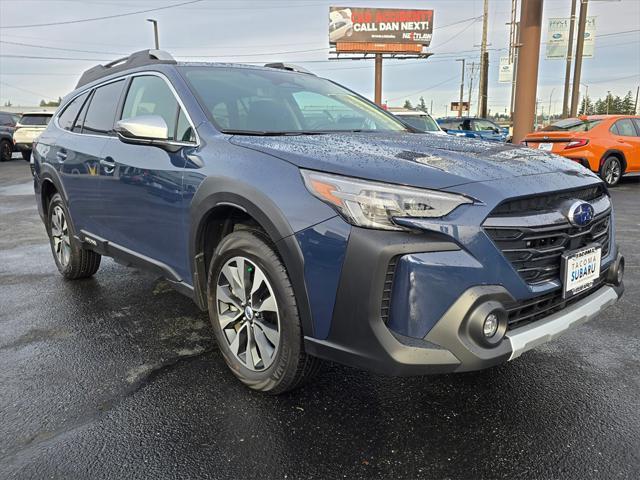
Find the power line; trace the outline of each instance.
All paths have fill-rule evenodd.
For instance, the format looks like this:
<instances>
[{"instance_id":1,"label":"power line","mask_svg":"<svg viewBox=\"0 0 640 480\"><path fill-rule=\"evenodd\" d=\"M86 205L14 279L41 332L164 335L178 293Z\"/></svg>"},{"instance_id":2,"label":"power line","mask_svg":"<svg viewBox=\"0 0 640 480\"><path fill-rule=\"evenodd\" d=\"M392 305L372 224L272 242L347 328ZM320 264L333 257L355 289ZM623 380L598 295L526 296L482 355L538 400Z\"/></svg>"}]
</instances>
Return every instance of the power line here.
<instances>
[{"instance_id":1,"label":"power line","mask_svg":"<svg viewBox=\"0 0 640 480\"><path fill-rule=\"evenodd\" d=\"M4 44L20 46L35 48L55 50L72 52L89 53L105 54L120 55L127 55L126 53L106 51L98 51L88 50L74 49L59 47L48 46L32 44L2 40L0 40L0 43Z\"/></svg>"},{"instance_id":2,"label":"power line","mask_svg":"<svg viewBox=\"0 0 640 480\"><path fill-rule=\"evenodd\" d=\"M26 89L1 81L0 80L0 84L4 85L4 86L8 87L34 95L42 99L47 98L50 96L46 95Z\"/></svg>"},{"instance_id":3,"label":"power line","mask_svg":"<svg viewBox=\"0 0 640 480\"><path fill-rule=\"evenodd\" d=\"M169 9L200 2L203 0L191 0L181 3L141 10L130 12L97 17L89 18L46 23L20 25L0 26L3 29L8 29L31 28L52 26L73 24L97 21L135 15L168 9Z\"/></svg>"},{"instance_id":4,"label":"power line","mask_svg":"<svg viewBox=\"0 0 640 480\"><path fill-rule=\"evenodd\" d=\"M402 95L402 96L386 99L389 101L397 100L413 96L422 93L427 92L427 91L437 87L453 80L458 77L458 73L452 77L445 80L436 84L430 86L425 89L420 90L412 93Z\"/></svg>"}]
</instances>

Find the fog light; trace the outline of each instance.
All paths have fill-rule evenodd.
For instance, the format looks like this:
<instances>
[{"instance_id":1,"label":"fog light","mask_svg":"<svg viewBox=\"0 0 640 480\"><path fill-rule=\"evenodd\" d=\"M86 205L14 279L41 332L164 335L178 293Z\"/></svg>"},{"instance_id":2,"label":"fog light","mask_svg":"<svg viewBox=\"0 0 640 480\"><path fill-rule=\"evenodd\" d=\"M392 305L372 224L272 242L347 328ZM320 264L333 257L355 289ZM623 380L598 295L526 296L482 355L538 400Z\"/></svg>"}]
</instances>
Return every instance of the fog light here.
<instances>
[{"instance_id":1,"label":"fog light","mask_svg":"<svg viewBox=\"0 0 640 480\"><path fill-rule=\"evenodd\" d=\"M499 325L499 320L498 316L494 313L490 313L484 320L483 329L483 333L485 338L489 338L493 337L496 333Z\"/></svg>"}]
</instances>

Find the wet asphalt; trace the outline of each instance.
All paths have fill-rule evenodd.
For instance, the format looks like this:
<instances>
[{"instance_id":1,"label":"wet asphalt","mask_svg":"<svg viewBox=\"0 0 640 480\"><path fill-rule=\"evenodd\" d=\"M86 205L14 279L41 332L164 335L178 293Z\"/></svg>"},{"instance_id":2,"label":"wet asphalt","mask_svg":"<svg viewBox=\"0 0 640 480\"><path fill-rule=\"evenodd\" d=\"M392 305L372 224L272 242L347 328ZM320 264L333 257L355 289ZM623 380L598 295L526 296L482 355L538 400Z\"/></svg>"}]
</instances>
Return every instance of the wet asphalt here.
<instances>
[{"instance_id":1,"label":"wet asphalt","mask_svg":"<svg viewBox=\"0 0 640 480\"><path fill-rule=\"evenodd\" d=\"M626 295L597 320L582 326L508 364L477 373L409 378L388 378L330 364L313 384L285 396L271 397L249 391L229 373L213 340L206 315L157 277L104 260L94 279L66 283L58 274L36 209L27 162L15 159L0 166L0 478L32 479L207 478L397 478L640 478L640 215L640 178L629 178L613 191L619 242L627 259Z\"/></svg>"}]
</instances>

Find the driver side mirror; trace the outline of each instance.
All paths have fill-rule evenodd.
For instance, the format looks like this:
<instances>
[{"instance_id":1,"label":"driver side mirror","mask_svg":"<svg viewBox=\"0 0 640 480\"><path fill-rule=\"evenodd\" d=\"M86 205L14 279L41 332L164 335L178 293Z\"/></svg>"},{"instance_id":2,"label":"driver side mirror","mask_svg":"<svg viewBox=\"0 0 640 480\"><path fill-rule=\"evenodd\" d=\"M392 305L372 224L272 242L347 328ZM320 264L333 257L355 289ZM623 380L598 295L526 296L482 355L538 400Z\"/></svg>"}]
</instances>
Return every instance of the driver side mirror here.
<instances>
[{"instance_id":1,"label":"driver side mirror","mask_svg":"<svg viewBox=\"0 0 640 480\"><path fill-rule=\"evenodd\" d=\"M123 143L158 146L166 149L171 146L169 140L168 127L165 121L161 116L155 115L142 115L136 117L119 120L114 129L120 139Z\"/></svg>"}]
</instances>

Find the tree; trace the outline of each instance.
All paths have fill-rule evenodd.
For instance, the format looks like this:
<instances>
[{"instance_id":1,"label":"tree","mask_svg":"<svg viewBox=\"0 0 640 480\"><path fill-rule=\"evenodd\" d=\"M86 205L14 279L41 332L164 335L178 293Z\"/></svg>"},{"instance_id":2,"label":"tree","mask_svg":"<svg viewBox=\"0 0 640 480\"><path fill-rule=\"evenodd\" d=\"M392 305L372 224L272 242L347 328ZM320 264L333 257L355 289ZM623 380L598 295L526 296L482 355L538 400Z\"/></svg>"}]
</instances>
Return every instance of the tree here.
<instances>
[{"instance_id":1,"label":"tree","mask_svg":"<svg viewBox=\"0 0 640 480\"><path fill-rule=\"evenodd\" d=\"M416 105L416 109L421 111L423 112L427 112L427 107L424 99L422 96L419 98L419 102L417 106Z\"/></svg>"},{"instance_id":2,"label":"tree","mask_svg":"<svg viewBox=\"0 0 640 480\"><path fill-rule=\"evenodd\" d=\"M403 107L404 109L413 110L414 108L411 103L409 99L406 99L404 104Z\"/></svg>"},{"instance_id":3,"label":"tree","mask_svg":"<svg viewBox=\"0 0 640 480\"><path fill-rule=\"evenodd\" d=\"M4 105L6 107L11 107L12 105L11 101L9 100L7 100Z\"/></svg>"},{"instance_id":4,"label":"tree","mask_svg":"<svg viewBox=\"0 0 640 480\"><path fill-rule=\"evenodd\" d=\"M591 100L588 96L584 97L583 97L579 111L580 116L581 115L589 115L593 114L594 110L594 106Z\"/></svg>"},{"instance_id":5,"label":"tree","mask_svg":"<svg viewBox=\"0 0 640 480\"><path fill-rule=\"evenodd\" d=\"M621 103L621 112L619 113L631 115L635 114L635 102L631 91L628 92L623 99Z\"/></svg>"}]
</instances>

